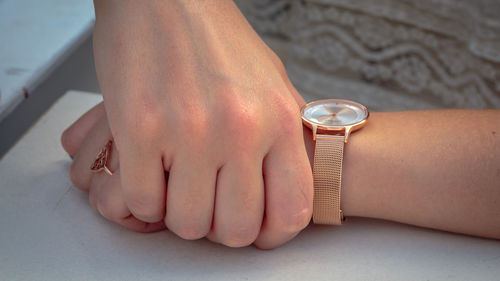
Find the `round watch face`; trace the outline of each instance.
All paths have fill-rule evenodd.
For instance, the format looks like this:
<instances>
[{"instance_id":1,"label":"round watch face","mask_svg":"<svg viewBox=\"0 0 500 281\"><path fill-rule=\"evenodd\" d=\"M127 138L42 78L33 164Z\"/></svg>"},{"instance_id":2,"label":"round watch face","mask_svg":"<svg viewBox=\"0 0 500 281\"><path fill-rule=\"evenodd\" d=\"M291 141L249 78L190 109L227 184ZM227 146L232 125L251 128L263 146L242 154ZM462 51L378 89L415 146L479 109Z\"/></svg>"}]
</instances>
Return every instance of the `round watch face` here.
<instances>
[{"instance_id":1,"label":"round watch face","mask_svg":"<svg viewBox=\"0 0 500 281\"><path fill-rule=\"evenodd\" d=\"M355 127L363 125L369 114L367 108L358 103L346 100L329 99L327 100L319 100L305 105L302 109L302 118L309 125L315 125L324 129L342 129L347 126Z\"/></svg>"}]
</instances>

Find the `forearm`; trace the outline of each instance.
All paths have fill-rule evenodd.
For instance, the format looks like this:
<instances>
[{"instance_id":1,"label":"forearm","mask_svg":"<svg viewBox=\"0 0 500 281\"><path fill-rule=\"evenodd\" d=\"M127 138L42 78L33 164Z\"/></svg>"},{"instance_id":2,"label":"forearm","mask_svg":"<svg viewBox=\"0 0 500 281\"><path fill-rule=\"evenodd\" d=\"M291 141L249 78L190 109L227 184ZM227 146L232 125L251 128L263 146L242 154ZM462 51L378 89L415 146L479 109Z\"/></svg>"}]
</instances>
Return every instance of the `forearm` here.
<instances>
[{"instance_id":1,"label":"forearm","mask_svg":"<svg viewBox=\"0 0 500 281\"><path fill-rule=\"evenodd\" d=\"M418 111L383 113L372 113L366 127L353 134L346 145L344 160L342 184L342 208L346 216L357 216L377 218L460 233L496 238L500 238L500 111L441 110L443 111Z\"/></svg>"},{"instance_id":2,"label":"forearm","mask_svg":"<svg viewBox=\"0 0 500 281\"><path fill-rule=\"evenodd\" d=\"M236 6L231 0L206 0L128 1L95 0L96 24L94 31L94 49L97 73L106 104L121 102L115 100L108 102L110 98L107 93L114 92L133 95L147 91L152 92L177 92L186 95L196 92L189 87L201 81L212 84L210 88L201 90L204 95L222 84L232 83L240 85L244 88L253 89L257 76L272 82L272 73L276 67L271 64L269 49L251 27ZM248 74L243 78L236 80L230 77L243 72ZM162 88L153 87L162 83ZM120 81L120 83L109 83L109 81ZM175 83L163 83L166 81L175 81ZM148 88L139 88L144 84ZM111 70L109 65L116 65Z\"/></svg>"},{"instance_id":3,"label":"forearm","mask_svg":"<svg viewBox=\"0 0 500 281\"><path fill-rule=\"evenodd\" d=\"M247 36L258 37L232 0L208 0L204 1L192 0L141 1L125 0L118 1L114 0L94 0L96 19L97 25L103 25L115 20L122 20L127 26L119 30L115 28L112 33L105 34L108 36L119 37L118 33L139 31L138 37L143 37L147 44L163 37L168 38L163 44L165 52L174 51L175 55L171 58L182 57L180 58L192 57L201 52L214 52L223 53L223 49L230 48L245 48L249 50L253 42ZM221 44L225 42L232 42L228 45Z\"/></svg>"}]
</instances>

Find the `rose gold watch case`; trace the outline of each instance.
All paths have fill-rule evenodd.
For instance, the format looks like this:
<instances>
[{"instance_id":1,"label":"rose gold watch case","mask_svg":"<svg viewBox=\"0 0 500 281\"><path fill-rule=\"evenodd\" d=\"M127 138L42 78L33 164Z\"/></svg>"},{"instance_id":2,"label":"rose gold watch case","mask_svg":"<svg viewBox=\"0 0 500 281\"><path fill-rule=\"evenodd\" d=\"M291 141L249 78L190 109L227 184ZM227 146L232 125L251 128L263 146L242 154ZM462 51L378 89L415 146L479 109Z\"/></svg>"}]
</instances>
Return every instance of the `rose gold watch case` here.
<instances>
[{"instance_id":1,"label":"rose gold watch case","mask_svg":"<svg viewBox=\"0 0 500 281\"><path fill-rule=\"evenodd\" d=\"M369 116L369 112L367 108L361 104L349 100L337 99L324 99L311 102L305 105L301 109L301 114L303 123L312 130L313 136L313 140L316 140L316 137L318 130L324 131L328 134L332 134L337 135L341 134L345 136L344 142L347 142L350 134L351 133L362 128L366 123ZM358 107L366 113L366 117L360 121L355 123L338 126L330 126L318 123L307 119L304 115L305 110L311 107L316 106L322 104L329 104L331 103L336 103L347 104Z\"/></svg>"}]
</instances>

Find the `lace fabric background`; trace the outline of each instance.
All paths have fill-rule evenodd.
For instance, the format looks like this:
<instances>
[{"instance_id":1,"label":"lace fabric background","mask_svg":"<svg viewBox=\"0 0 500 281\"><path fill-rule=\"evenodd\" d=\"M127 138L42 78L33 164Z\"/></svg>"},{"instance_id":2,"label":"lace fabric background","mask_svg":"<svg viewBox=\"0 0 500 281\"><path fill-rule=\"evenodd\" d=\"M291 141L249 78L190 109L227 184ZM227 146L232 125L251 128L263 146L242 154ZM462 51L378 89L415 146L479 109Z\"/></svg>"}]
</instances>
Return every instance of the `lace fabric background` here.
<instances>
[{"instance_id":1,"label":"lace fabric background","mask_svg":"<svg viewBox=\"0 0 500 281\"><path fill-rule=\"evenodd\" d=\"M359 101L375 111L445 108L500 108L500 16L500 0L480 0L476 1L460 0L375 0L371 1L355 0L240 0L236 2L252 25L283 60L293 83L307 100L323 98L345 98Z\"/></svg>"}]
</instances>

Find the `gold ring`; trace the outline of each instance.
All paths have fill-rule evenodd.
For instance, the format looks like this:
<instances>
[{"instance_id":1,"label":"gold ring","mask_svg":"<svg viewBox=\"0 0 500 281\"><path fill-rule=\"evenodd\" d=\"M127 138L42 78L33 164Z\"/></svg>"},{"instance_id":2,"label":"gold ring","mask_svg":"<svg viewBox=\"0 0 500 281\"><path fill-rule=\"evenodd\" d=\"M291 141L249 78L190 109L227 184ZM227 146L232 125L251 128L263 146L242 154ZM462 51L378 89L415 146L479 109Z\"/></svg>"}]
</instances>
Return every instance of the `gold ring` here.
<instances>
[{"instance_id":1,"label":"gold ring","mask_svg":"<svg viewBox=\"0 0 500 281\"><path fill-rule=\"evenodd\" d=\"M110 158L112 146L112 140L109 140L105 146L101 149L93 163L90 167L90 169L94 172L98 172L103 171L107 174L109 175L113 175L113 173L107 166Z\"/></svg>"}]
</instances>

